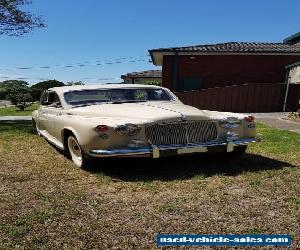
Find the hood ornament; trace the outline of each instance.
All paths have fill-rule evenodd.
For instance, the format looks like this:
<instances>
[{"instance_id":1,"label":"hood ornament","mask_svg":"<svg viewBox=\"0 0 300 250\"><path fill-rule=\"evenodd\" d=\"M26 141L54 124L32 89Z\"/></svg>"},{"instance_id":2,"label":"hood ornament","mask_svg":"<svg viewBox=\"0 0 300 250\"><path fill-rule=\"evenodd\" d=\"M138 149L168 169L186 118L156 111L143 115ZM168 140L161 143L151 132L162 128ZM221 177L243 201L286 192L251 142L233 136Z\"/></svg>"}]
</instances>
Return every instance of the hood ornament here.
<instances>
[{"instance_id":1,"label":"hood ornament","mask_svg":"<svg viewBox=\"0 0 300 250\"><path fill-rule=\"evenodd\" d=\"M181 114L181 119L182 121L186 121L187 119L186 114L185 116L182 112Z\"/></svg>"}]
</instances>

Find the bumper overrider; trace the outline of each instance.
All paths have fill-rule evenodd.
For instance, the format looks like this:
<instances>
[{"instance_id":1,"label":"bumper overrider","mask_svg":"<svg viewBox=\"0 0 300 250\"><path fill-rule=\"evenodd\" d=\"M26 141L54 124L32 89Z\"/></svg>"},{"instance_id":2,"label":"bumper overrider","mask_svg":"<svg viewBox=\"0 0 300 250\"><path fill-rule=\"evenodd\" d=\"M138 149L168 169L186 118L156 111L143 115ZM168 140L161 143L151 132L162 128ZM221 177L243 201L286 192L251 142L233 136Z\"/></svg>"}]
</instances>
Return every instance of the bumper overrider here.
<instances>
[{"instance_id":1,"label":"bumper overrider","mask_svg":"<svg viewBox=\"0 0 300 250\"><path fill-rule=\"evenodd\" d=\"M261 140L258 138L242 138L244 139L228 140L221 142L217 141L206 143L197 144L177 145L151 145L148 147L141 147L133 148L117 149L103 150L98 149L89 151L89 155L96 157L140 157L138 156L146 157L159 158L165 156L169 156L176 155L197 153L212 152L231 152L235 146L244 146Z\"/></svg>"}]
</instances>

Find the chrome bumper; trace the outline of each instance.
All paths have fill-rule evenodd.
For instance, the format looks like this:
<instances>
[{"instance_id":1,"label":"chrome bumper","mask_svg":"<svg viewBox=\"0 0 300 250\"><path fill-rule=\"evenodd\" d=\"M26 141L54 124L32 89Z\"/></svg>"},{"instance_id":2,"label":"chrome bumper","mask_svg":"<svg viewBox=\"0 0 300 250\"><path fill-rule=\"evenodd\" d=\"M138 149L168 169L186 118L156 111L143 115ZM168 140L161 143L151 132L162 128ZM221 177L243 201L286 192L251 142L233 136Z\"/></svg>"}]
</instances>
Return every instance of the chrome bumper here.
<instances>
[{"instance_id":1,"label":"chrome bumper","mask_svg":"<svg viewBox=\"0 0 300 250\"><path fill-rule=\"evenodd\" d=\"M210 149L218 147L225 147L227 152L231 152L235 146L242 146L251 143L261 141L257 138L247 138L245 139L240 139L232 141L217 142L213 142L201 144L176 145L151 145L150 147L136 148L117 149L107 150L92 150L88 153L92 156L97 157L137 157L141 156L144 157L148 157L159 158L164 152L168 151L172 151L174 155L208 152Z\"/></svg>"}]
</instances>

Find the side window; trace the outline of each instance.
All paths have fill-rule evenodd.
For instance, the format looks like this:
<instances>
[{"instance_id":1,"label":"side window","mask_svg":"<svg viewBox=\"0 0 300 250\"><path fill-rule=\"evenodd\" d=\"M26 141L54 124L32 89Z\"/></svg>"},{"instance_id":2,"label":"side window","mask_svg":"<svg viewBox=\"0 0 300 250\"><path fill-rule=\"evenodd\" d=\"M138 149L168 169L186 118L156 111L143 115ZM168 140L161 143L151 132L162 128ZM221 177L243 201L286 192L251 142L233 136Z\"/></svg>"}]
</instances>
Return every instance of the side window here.
<instances>
[{"instance_id":1,"label":"side window","mask_svg":"<svg viewBox=\"0 0 300 250\"><path fill-rule=\"evenodd\" d=\"M41 105L45 106L56 107L60 107L61 105L58 95L54 92L45 91L42 95L41 98Z\"/></svg>"},{"instance_id":2,"label":"side window","mask_svg":"<svg viewBox=\"0 0 300 250\"><path fill-rule=\"evenodd\" d=\"M51 107L61 107L61 103L57 94L58 93L52 92L48 92L48 96L47 105Z\"/></svg>"}]
</instances>

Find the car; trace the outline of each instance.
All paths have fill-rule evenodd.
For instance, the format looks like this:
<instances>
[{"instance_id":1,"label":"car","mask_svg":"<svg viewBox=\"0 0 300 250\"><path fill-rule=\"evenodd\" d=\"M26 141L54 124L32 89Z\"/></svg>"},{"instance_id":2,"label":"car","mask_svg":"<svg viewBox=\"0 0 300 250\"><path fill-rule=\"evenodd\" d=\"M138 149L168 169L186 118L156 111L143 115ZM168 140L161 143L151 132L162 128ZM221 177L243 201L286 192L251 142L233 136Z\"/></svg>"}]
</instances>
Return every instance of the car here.
<instances>
[{"instance_id":1,"label":"car","mask_svg":"<svg viewBox=\"0 0 300 250\"><path fill-rule=\"evenodd\" d=\"M93 157L147 157L158 158L166 156L170 156L210 152L227 152L233 155L243 154L249 143L259 141L256 137L256 128L254 117L249 115L203 110L183 104L169 89L160 86L131 84L98 84L94 85L66 86L50 88L42 93L39 109L32 113L33 122L37 133L56 146L67 153L76 165L83 168L88 167Z\"/></svg>"}]
</instances>

